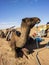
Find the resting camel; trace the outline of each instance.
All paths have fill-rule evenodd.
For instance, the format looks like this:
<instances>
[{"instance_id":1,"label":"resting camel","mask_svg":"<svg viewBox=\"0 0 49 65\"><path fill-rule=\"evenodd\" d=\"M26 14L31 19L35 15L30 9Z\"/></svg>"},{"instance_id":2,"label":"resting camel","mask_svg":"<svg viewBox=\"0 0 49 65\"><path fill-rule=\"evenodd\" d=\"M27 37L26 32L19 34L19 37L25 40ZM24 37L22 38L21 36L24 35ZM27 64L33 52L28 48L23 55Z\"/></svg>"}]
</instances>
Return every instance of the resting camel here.
<instances>
[{"instance_id":1,"label":"resting camel","mask_svg":"<svg viewBox=\"0 0 49 65\"><path fill-rule=\"evenodd\" d=\"M21 28L21 32L14 30L16 29L11 30L9 35L7 37L10 41L10 45L13 51L15 51L15 49L20 48L22 48L26 43L27 39L28 39L31 28L33 28L35 24L39 23L40 21L41 20L37 17L32 17L34 18L26 18L22 19ZM23 50L22 49L22 51L23 51ZM16 52L15 53L16 55Z\"/></svg>"},{"instance_id":2,"label":"resting camel","mask_svg":"<svg viewBox=\"0 0 49 65\"><path fill-rule=\"evenodd\" d=\"M1 29L0 31L0 36L1 38L5 38L5 34Z\"/></svg>"},{"instance_id":3,"label":"resting camel","mask_svg":"<svg viewBox=\"0 0 49 65\"><path fill-rule=\"evenodd\" d=\"M5 36L6 34L6 40L9 41L8 37L7 37L10 33L11 30L14 29L15 26L13 26L11 27L6 29Z\"/></svg>"}]
</instances>

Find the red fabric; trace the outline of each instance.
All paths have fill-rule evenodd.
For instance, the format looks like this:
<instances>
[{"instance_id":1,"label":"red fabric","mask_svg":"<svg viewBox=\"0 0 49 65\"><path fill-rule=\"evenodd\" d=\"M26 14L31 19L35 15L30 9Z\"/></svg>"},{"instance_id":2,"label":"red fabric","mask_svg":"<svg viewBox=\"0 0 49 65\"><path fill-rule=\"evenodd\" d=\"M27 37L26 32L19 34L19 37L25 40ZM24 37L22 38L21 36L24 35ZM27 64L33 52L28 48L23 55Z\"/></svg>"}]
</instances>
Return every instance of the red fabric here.
<instances>
[{"instance_id":1,"label":"red fabric","mask_svg":"<svg viewBox=\"0 0 49 65\"><path fill-rule=\"evenodd\" d=\"M36 33L35 33L31 36L35 37L36 35Z\"/></svg>"}]
</instances>

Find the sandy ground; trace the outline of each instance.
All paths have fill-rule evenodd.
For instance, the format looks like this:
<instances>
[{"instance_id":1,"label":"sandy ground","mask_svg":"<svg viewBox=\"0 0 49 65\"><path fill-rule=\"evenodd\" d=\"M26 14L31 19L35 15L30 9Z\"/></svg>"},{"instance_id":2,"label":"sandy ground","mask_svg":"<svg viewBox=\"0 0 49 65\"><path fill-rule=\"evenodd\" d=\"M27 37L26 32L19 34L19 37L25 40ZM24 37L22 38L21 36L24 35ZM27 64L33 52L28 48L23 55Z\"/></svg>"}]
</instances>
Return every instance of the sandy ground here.
<instances>
[{"instance_id":1,"label":"sandy ground","mask_svg":"<svg viewBox=\"0 0 49 65\"><path fill-rule=\"evenodd\" d=\"M25 55L24 54L22 59L22 57L16 58L14 58L14 51L13 53L9 45L9 41L8 43L5 38L0 38L0 65L49 65L49 48L47 48L45 47L48 42L49 42L49 38L42 38L45 40L41 42L39 48L38 49L34 47L37 45L30 46L33 47L33 52L27 55L28 57L27 59ZM30 35L31 37L33 33L36 32L36 28L35 27L32 31L31 29L31 33ZM36 55L38 51L38 56L37 54L38 57L38 61L39 59L40 64L38 63ZM5 30L4 29L4 31L5 31ZM33 44L34 44L34 43L33 42Z\"/></svg>"},{"instance_id":2,"label":"sandy ground","mask_svg":"<svg viewBox=\"0 0 49 65\"><path fill-rule=\"evenodd\" d=\"M49 65L49 49L48 48L44 47L47 43L49 41L49 38L44 38L44 41L40 43L40 48L37 49L34 49L34 52L31 53L31 54L28 54L28 59L24 55L23 58L21 58L19 57L19 58L14 58L14 56L13 53L11 52L11 48L9 46L8 42L5 39L2 38L0 38L0 65L38 65L38 62L36 58L36 54L38 50L38 59L39 59L41 65ZM9 59L8 58L9 58ZM7 60L8 59L8 60Z\"/></svg>"}]
</instances>

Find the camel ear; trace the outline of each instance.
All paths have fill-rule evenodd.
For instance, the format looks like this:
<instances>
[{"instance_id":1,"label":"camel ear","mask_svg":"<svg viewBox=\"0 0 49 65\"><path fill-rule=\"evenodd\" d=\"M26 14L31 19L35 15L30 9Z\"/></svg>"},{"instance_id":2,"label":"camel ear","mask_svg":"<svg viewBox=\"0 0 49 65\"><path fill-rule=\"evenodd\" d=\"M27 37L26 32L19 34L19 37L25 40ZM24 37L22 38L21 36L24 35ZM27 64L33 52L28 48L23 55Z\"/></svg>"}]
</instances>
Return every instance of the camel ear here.
<instances>
[{"instance_id":1,"label":"camel ear","mask_svg":"<svg viewBox=\"0 0 49 65\"><path fill-rule=\"evenodd\" d=\"M22 19L22 20L24 23L26 19Z\"/></svg>"},{"instance_id":2,"label":"camel ear","mask_svg":"<svg viewBox=\"0 0 49 65\"><path fill-rule=\"evenodd\" d=\"M26 18L22 19L23 22L26 23L28 22L29 18Z\"/></svg>"},{"instance_id":3,"label":"camel ear","mask_svg":"<svg viewBox=\"0 0 49 65\"><path fill-rule=\"evenodd\" d=\"M26 26L26 18L22 19L21 27L22 25L23 27Z\"/></svg>"}]
</instances>

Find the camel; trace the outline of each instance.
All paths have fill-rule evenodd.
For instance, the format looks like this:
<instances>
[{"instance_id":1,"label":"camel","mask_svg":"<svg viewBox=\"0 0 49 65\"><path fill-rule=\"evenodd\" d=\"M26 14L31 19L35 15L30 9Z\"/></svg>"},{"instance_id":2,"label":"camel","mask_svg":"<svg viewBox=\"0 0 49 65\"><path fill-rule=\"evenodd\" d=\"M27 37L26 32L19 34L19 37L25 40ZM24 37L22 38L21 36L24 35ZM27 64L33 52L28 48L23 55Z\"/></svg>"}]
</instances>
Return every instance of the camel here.
<instances>
[{"instance_id":1,"label":"camel","mask_svg":"<svg viewBox=\"0 0 49 65\"><path fill-rule=\"evenodd\" d=\"M0 36L1 38L5 38L5 34L1 29L0 31Z\"/></svg>"},{"instance_id":2,"label":"camel","mask_svg":"<svg viewBox=\"0 0 49 65\"><path fill-rule=\"evenodd\" d=\"M13 26L11 27L6 29L5 36L6 34L6 40L9 41L8 36L11 30L14 29L15 26Z\"/></svg>"},{"instance_id":3,"label":"camel","mask_svg":"<svg viewBox=\"0 0 49 65\"><path fill-rule=\"evenodd\" d=\"M8 33L11 29L12 28L9 29L8 27L5 31L1 30L0 31L0 37L2 38L6 38Z\"/></svg>"},{"instance_id":4,"label":"camel","mask_svg":"<svg viewBox=\"0 0 49 65\"><path fill-rule=\"evenodd\" d=\"M22 19L21 28L21 32L14 29L10 31L9 35L7 37L10 41L10 45L13 51L15 51L15 49L19 48L23 48L26 43L27 39L28 39L31 28L33 28L35 25L36 24L40 22L40 19L37 17L34 17L30 18L26 18ZM22 49L22 51L23 51L23 50ZM16 53L15 52L15 54L16 54Z\"/></svg>"},{"instance_id":5,"label":"camel","mask_svg":"<svg viewBox=\"0 0 49 65\"><path fill-rule=\"evenodd\" d=\"M6 29L5 33L3 30L0 30L0 37L2 38L6 38L8 33L11 29Z\"/></svg>"}]
</instances>

